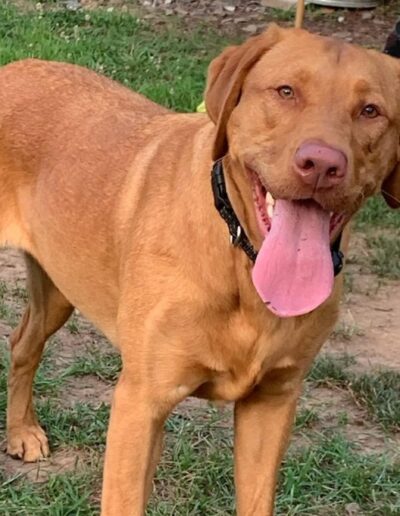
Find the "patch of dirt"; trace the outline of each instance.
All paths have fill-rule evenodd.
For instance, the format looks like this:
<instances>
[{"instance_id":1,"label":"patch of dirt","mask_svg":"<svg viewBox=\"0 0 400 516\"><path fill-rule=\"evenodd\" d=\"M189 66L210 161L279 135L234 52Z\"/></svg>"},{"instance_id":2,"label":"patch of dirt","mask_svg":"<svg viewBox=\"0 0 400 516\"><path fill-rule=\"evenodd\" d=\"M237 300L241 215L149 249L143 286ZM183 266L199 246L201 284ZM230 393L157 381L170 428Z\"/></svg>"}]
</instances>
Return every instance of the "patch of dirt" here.
<instances>
[{"instance_id":1,"label":"patch of dirt","mask_svg":"<svg viewBox=\"0 0 400 516\"><path fill-rule=\"evenodd\" d=\"M8 456L4 453L0 453L0 469L11 482L24 477L33 483L42 483L47 481L50 475L71 472L77 472L82 470L87 463L87 454L83 450L70 449L59 449L50 455L49 459L34 463L24 463L19 460L14 459Z\"/></svg>"},{"instance_id":2,"label":"patch of dirt","mask_svg":"<svg viewBox=\"0 0 400 516\"><path fill-rule=\"evenodd\" d=\"M16 282L17 280L24 281L26 277L25 266L23 258L22 252L15 249L0 249L0 280L7 281Z\"/></svg>"},{"instance_id":3,"label":"patch of dirt","mask_svg":"<svg viewBox=\"0 0 400 516\"><path fill-rule=\"evenodd\" d=\"M384 367L385 368L400 369L400 343L399 339L400 333L400 282L387 280L383 282L373 276L353 274L353 280L352 291L346 295L346 299L342 309L341 319L338 326L337 336L333 338L325 345L324 350L328 352L342 354L349 354L355 357L357 362L357 368L367 369Z\"/></svg>"},{"instance_id":4,"label":"patch of dirt","mask_svg":"<svg viewBox=\"0 0 400 516\"><path fill-rule=\"evenodd\" d=\"M350 393L338 388L317 387L313 388L307 387L300 403L300 408L311 409L318 415L318 421L312 425L312 432L308 433L306 429L301 430L300 434L294 435L293 446L299 446L312 442L308 435L315 437L315 430L320 432L339 428L344 437L358 446L359 451L363 453L384 453L389 451L393 454L400 456L400 434L388 435L376 425L371 422L366 412L355 404Z\"/></svg>"},{"instance_id":5,"label":"patch of dirt","mask_svg":"<svg viewBox=\"0 0 400 516\"><path fill-rule=\"evenodd\" d=\"M131 12L142 19L147 20L154 26L167 25L178 20L183 27L190 31L200 26L213 28L228 36L243 35L252 35L263 31L267 24L274 21L283 26L293 26L293 18L290 13L295 9L289 11L277 10L267 6L263 0L124 0L67 0L63 3L67 9L76 10L82 8L88 9L103 8L110 10L118 9ZM319 34L330 35L351 42L380 49L383 45L387 35L392 29L397 20L399 12L397 2L391 2L390 7L382 5L372 10L342 9L314 6L306 11L304 25L307 29ZM50 8L55 6L50 3Z\"/></svg>"},{"instance_id":6,"label":"patch of dirt","mask_svg":"<svg viewBox=\"0 0 400 516\"><path fill-rule=\"evenodd\" d=\"M92 375L84 375L86 376L76 377L67 380L63 386L63 394L60 403L63 407L68 408L73 406L77 402L89 403L97 405L102 403L111 404L113 390L113 386L104 382Z\"/></svg>"}]
</instances>

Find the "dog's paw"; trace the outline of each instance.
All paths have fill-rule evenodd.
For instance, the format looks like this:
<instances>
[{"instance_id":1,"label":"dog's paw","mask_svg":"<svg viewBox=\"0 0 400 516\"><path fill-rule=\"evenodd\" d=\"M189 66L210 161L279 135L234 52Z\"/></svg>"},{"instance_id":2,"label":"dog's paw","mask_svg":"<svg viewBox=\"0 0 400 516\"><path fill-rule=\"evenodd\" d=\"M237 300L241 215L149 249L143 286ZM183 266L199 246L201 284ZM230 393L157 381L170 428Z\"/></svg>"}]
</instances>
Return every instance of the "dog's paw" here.
<instances>
[{"instance_id":1,"label":"dog's paw","mask_svg":"<svg viewBox=\"0 0 400 516\"><path fill-rule=\"evenodd\" d=\"M13 458L22 460L25 462L34 462L42 460L49 456L49 447L46 435L42 428L38 425L29 425L13 428L8 431L7 446L6 452Z\"/></svg>"}]
</instances>

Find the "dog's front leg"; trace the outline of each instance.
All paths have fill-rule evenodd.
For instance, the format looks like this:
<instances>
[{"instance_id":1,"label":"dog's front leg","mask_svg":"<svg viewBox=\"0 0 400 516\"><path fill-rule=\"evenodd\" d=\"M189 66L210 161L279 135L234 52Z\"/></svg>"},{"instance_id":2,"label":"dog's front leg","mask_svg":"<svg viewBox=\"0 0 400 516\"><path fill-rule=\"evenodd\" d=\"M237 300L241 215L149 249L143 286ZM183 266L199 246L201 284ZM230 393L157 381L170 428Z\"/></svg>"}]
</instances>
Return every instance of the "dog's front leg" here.
<instances>
[{"instance_id":1,"label":"dog's front leg","mask_svg":"<svg viewBox=\"0 0 400 516\"><path fill-rule=\"evenodd\" d=\"M102 498L101 516L142 516L151 491L153 474L158 461L162 446L163 430L163 424L169 412L169 407L159 405L151 398L150 391L146 386L131 381L128 374L123 372L118 383L114 394L107 439Z\"/></svg>"},{"instance_id":2,"label":"dog's front leg","mask_svg":"<svg viewBox=\"0 0 400 516\"><path fill-rule=\"evenodd\" d=\"M298 386L292 386L281 390L274 384L270 393L268 383L258 388L245 399L236 403L235 408L235 477L237 508L237 516L271 516L274 512L275 487L278 473L283 454L286 449L293 420L298 396L300 390Z\"/></svg>"}]
</instances>

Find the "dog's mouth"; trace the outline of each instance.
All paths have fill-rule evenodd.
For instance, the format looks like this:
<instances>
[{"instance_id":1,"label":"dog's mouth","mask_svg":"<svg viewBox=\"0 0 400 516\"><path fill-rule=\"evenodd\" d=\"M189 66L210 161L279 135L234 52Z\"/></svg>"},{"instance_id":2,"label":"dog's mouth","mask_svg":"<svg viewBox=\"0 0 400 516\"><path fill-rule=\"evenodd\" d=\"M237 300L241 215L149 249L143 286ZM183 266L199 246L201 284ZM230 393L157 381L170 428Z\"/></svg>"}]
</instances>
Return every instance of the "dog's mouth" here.
<instances>
[{"instance_id":1,"label":"dog's mouth","mask_svg":"<svg viewBox=\"0 0 400 516\"><path fill-rule=\"evenodd\" d=\"M271 228L274 212L276 200L261 181L257 173L252 171L249 171L251 181L253 198L258 226L261 233L264 239L269 232ZM344 213L337 213L330 211L329 214L329 233L330 237L336 236L345 221L345 217ZM293 200L292 203L314 204L321 209L323 209L317 202L312 199L304 199L300 200Z\"/></svg>"},{"instance_id":2,"label":"dog's mouth","mask_svg":"<svg viewBox=\"0 0 400 516\"><path fill-rule=\"evenodd\" d=\"M330 246L332 237L338 233L344 222L344 215L327 211L313 199L291 200L274 198L254 171L249 171L255 208L255 212L259 228L264 239L252 273L253 282L260 296L272 312L281 317L297 316L310 312L322 304L329 296L333 290L334 274Z\"/></svg>"}]
</instances>

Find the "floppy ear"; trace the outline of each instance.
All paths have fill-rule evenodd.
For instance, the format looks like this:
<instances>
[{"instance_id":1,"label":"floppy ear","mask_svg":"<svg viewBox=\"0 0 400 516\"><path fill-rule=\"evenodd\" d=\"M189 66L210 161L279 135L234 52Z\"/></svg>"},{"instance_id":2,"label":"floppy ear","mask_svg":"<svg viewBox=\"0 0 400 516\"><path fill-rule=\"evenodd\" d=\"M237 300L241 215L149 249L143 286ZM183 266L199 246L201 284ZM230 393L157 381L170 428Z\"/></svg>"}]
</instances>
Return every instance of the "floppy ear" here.
<instances>
[{"instance_id":1,"label":"floppy ear","mask_svg":"<svg viewBox=\"0 0 400 516\"><path fill-rule=\"evenodd\" d=\"M386 202L390 207L395 209L400 207L400 164L397 164L396 168L393 171L384 181L382 185L382 194Z\"/></svg>"},{"instance_id":2,"label":"floppy ear","mask_svg":"<svg viewBox=\"0 0 400 516\"><path fill-rule=\"evenodd\" d=\"M277 25L273 24L263 34L251 38L241 45L229 47L220 55L211 62L208 72L205 99L207 113L217 127L213 150L213 161L220 158L227 152L226 126L232 112L239 101L244 80L250 70L268 49L272 47L280 38L282 33Z\"/></svg>"}]
</instances>

